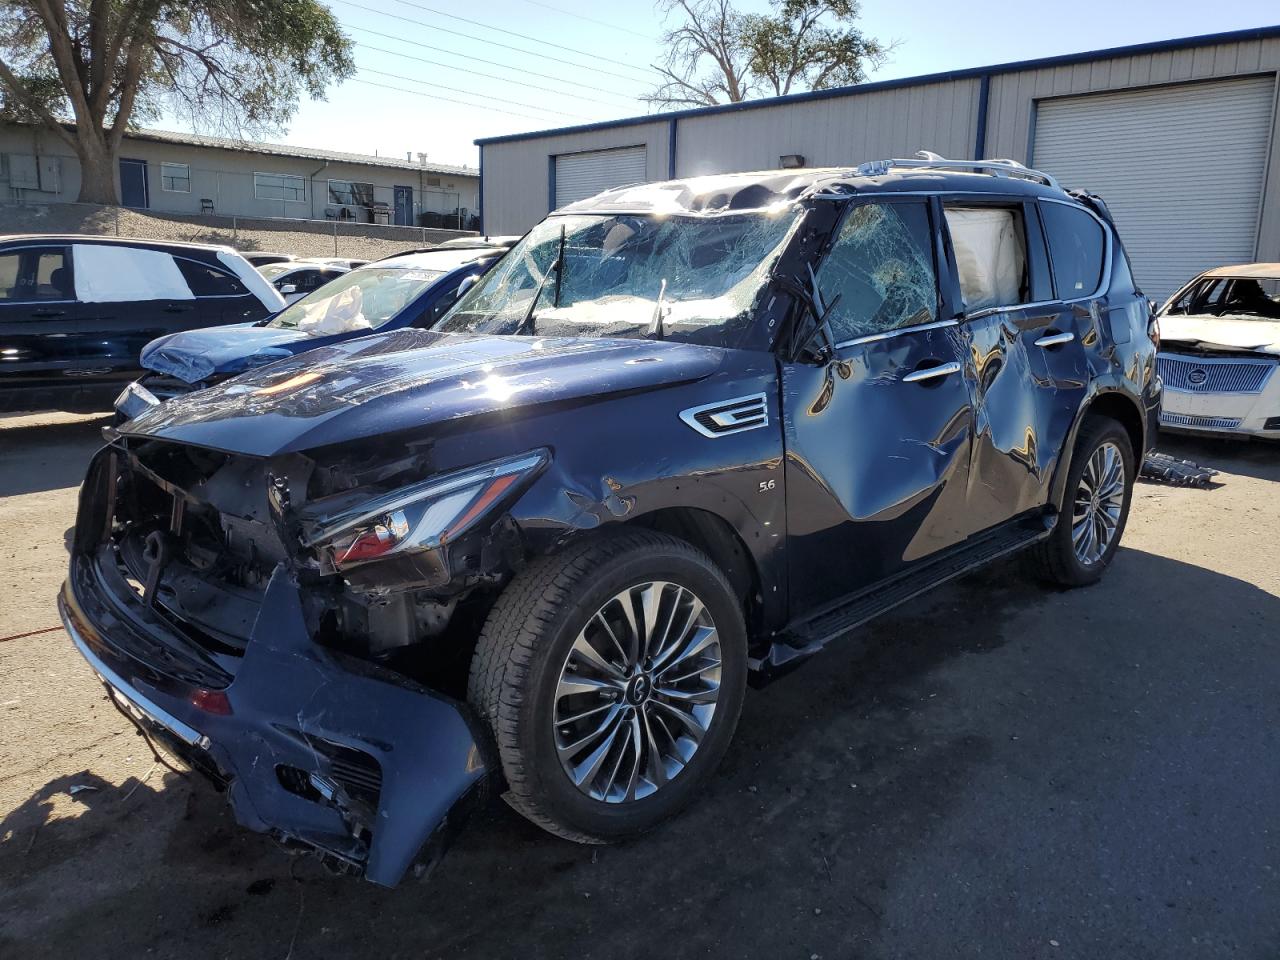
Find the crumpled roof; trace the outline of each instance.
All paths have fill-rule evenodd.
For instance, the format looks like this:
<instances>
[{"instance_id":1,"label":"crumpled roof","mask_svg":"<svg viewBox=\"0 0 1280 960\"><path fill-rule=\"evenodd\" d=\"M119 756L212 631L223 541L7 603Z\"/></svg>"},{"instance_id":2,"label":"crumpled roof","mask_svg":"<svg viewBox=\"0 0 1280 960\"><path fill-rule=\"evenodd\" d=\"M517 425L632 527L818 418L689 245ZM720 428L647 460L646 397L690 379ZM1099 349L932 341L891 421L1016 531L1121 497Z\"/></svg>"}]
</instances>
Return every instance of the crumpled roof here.
<instances>
[{"instance_id":1,"label":"crumpled roof","mask_svg":"<svg viewBox=\"0 0 1280 960\"><path fill-rule=\"evenodd\" d=\"M619 187L557 209L556 214L608 213L695 214L719 214L765 209L780 203L793 202L819 184L850 175L849 167L730 173Z\"/></svg>"}]
</instances>

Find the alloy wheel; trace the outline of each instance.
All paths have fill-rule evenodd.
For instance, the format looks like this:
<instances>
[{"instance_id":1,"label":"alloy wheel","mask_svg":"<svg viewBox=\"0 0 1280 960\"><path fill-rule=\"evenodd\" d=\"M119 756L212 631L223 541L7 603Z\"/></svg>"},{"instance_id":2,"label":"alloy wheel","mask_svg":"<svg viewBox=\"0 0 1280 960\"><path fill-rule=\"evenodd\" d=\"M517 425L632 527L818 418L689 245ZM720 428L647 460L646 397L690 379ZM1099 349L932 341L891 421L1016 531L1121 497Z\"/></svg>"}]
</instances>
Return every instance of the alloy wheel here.
<instances>
[{"instance_id":1,"label":"alloy wheel","mask_svg":"<svg viewBox=\"0 0 1280 960\"><path fill-rule=\"evenodd\" d=\"M614 595L590 618L574 640L559 674L553 711L555 746L563 770L580 791L601 802L620 803L641 799L664 787L688 765L708 732L718 702L721 676L721 650L717 629L707 607L692 591L676 583L653 581L632 586Z\"/></svg>"},{"instance_id":2,"label":"alloy wheel","mask_svg":"<svg viewBox=\"0 0 1280 960\"><path fill-rule=\"evenodd\" d=\"M1123 458L1117 446L1110 442L1105 442L1094 450L1083 470L1075 496L1072 520L1072 542L1076 557L1084 566L1091 566L1101 560L1116 537L1124 502L1126 478Z\"/></svg>"}]
</instances>

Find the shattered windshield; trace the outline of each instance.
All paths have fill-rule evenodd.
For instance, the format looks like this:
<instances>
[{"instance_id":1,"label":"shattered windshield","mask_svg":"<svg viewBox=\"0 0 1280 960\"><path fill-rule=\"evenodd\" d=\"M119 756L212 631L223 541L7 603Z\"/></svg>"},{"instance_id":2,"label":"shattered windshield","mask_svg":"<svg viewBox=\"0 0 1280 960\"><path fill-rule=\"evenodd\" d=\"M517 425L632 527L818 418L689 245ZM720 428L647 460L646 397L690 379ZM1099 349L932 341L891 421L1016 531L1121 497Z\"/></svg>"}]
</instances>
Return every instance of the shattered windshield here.
<instances>
[{"instance_id":1,"label":"shattered windshield","mask_svg":"<svg viewBox=\"0 0 1280 960\"><path fill-rule=\"evenodd\" d=\"M706 216L583 215L551 217L539 224L433 328L439 331L502 334L525 333L543 336L659 337L728 347L737 343L749 322L753 305L802 210L786 204L777 210Z\"/></svg>"},{"instance_id":2,"label":"shattered windshield","mask_svg":"<svg viewBox=\"0 0 1280 960\"><path fill-rule=\"evenodd\" d=\"M1280 280L1268 278L1242 278L1205 278L1177 300L1168 311L1170 315L1197 315L1249 320L1253 319L1272 320L1280 319Z\"/></svg>"},{"instance_id":3,"label":"shattered windshield","mask_svg":"<svg viewBox=\"0 0 1280 960\"><path fill-rule=\"evenodd\" d=\"M394 318L411 302L446 273L419 268L366 267L342 275L284 309L269 322L268 327L292 329L314 336L329 335L377 329Z\"/></svg>"}]
</instances>

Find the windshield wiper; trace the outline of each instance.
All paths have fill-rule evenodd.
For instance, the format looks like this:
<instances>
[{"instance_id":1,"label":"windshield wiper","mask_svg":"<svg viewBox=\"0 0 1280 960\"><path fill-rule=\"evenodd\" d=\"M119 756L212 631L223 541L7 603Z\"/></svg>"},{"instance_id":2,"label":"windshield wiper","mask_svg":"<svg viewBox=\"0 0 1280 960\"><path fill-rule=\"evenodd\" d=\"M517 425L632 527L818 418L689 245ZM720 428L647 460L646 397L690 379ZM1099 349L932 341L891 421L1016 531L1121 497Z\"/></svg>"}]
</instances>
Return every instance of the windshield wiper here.
<instances>
[{"instance_id":1,"label":"windshield wiper","mask_svg":"<svg viewBox=\"0 0 1280 960\"><path fill-rule=\"evenodd\" d=\"M660 289L652 319L646 335L651 338L655 337L659 340L665 340L665 333L663 320L664 298L668 280L664 277L661 282Z\"/></svg>"},{"instance_id":2,"label":"windshield wiper","mask_svg":"<svg viewBox=\"0 0 1280 960\"><path fill-rule=\"evenodd\" d=\"M554 271L557 278L554 306L558 307L559 303L561 266L563 259L565 239L565 226L562 224L557 256L548 266L536 288L527 312L515 329L514 334L534 333L535 311L546 284Z\"/></svg>"}]
</instances>

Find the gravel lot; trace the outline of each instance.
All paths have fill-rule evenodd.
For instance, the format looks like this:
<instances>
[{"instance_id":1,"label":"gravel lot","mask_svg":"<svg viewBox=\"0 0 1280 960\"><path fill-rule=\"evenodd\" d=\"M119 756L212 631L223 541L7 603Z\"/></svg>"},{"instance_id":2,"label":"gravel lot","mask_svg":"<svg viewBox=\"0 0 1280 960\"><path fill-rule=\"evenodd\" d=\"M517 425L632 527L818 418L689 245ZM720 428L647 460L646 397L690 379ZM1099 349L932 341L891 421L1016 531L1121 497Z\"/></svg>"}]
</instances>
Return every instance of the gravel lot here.
<instances>
[{"instance_id":1,"label":"gravel lot","mask_svg":"<svg viewBox=\"0 0 1280 960\"><path fill-rule=\"evenodd\" d=\"M391 891L328 876L312 859L289 859L265 839L239 830L212 791L156 766L144 744L108 703L59 628L54 605L79 481L103 419L49 414L0 420L0 957L530 957L1059 958L1276 957L1280 946L1280 447L1171 440L1162 449L1221 469L1220 486L1207 492L1140 483L1122 553L1104 583L1079 592L1045 592L1010 562L963 580L856 634L768 689L750 695L729 760L701 803L654 835L621 847L586 849L545 835L499 804L475 823L432 876Z\"/></svg>"},{"instance_id":2,"label":"gravel lot","mask_svg":"<svg viewBox=\"0 0 1280 960\"><path fill-rule=\"evenodd\" d=\"M25 233L72 233L228 245L242 252L271 251L310 257L341 257L375 259L460 236L475 235L461 231L321 221L294 221L283 219L184 216L152 213L126 208L73 203L38 205L0 204L0 234Z\"/></svg>"}]
</instances>

